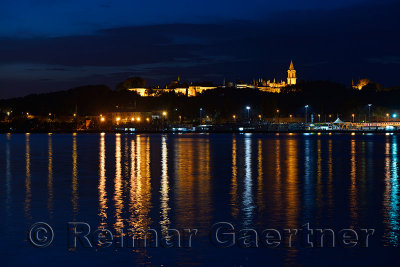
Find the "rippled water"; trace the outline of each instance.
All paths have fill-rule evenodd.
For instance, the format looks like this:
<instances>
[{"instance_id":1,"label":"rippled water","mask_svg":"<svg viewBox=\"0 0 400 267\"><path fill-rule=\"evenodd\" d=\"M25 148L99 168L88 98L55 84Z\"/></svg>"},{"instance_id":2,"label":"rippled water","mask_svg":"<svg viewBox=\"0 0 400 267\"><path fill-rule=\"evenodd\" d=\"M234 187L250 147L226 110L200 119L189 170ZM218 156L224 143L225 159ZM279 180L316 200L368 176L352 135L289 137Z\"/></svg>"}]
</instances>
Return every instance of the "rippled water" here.
<instances>
[{"instance_id":1,"label":"rippled water","mask_svg":"<svg viewBox=\"0 0 400 267\"><path fill-rule=\"evenodd\" d=\"M2 134L0 138L0 210L2 235L1 252L4 264L119 264L138 264L171 265L180 264L257 265L278 264L315 265L394 264L400 233L400 223L398 142L400 137L393 135L370 135L240 134L131 135L109 134ZM375 229L368 248L304 248L300 246L271 248L242 248L236 245L230 248L217 248L209 238L211 225L221 221L231 223L237 230L249 228L259 231L270 228L281 230L299 228L308 222L311 228L330 228L336 230L348 228L362 228ZM164 238L172 238L168 229L199 229L191 248L119 248L117 244L107 248L68 248L67 222L88 222L93 229L158 229ZM53 243L47 248L34 248L28 241L27 232L31 224L39 221L46 222L52 226L55 234Z\"/></svg>"}]
</instances>

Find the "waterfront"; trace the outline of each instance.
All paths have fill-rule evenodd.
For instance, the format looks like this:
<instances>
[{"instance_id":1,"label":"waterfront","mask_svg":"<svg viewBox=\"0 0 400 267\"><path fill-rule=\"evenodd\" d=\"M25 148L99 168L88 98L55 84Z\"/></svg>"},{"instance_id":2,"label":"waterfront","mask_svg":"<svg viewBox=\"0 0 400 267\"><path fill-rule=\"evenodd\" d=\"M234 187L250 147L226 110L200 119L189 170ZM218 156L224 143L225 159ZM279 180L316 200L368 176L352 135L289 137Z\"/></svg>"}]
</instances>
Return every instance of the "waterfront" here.
<instances>
[{"instance_id":1,"label":"waterfront","mask_svg":"<svg viewBox=\"0 0 400 267\"><path fill-rule=\"evenodd\" d=\"M4 231L1 253L6 262L17 264L41 263L64 264L95 264L142 263L158 265L191 264L241 265L272 264L335 264L349 265L354 264L381 265L385 262L394 264L395 251L399 243L400 223L398 142L398 135L366 134L254 134L111 134L0 134L0 173L3 178L0 187L2 199L0 203L1 227ZM298 228L307 223L316 228L372 228L376 230L368 248L303 248L295 246L291 248L217 248L210 243L209 234L212 225L219 221L231 222L236 228L277 229ZM79 247L73 250L67 248L66 223L72 221L87 222L94 228L116 229L120 228L165 229L199 229L192 248L119 248L91 249ZM44 221L53 226L55 233L54 243L46 248L34 248L27 240L27 231L32 223Z\"/></svg>"}]
</instances>

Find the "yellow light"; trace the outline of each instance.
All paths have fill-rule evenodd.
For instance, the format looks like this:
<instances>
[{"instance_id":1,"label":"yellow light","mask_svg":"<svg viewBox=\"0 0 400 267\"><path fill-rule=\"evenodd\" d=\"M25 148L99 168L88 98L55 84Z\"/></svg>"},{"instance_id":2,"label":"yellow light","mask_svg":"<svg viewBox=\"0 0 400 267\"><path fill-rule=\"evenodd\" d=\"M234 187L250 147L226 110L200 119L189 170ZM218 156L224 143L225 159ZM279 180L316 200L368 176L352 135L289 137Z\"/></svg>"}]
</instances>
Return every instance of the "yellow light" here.
<instances>
[{"instance_id":1,"label":"yellow light","mask_svg":"<svg viewBox=\"0 0 400 267\"><path fill-rule=\"evenodd\" d=\"M162 114L163 116L167 116L167 112L164 111Z\"/></svg>"},{"instance_id":2,"label":"yellow light","mask_svg":"<svg viewBox=\"0 0 400 267\"><path fill-rule=\"evenodd\" d=\"M262 116L261 115L257 116L261 119Z\"/></svg>"},{"instance_id":3,"label":"yellow light","mask_svg":"<svg viewBox=\"0 0 400 267\"><path fill-rule=\"evenodd\" d=\"M389 117L389 113L388 114L387 112L386 117Z\"/></svg>"},{"instance_id":4,"label":"yellow light","mask_svg":"<svg viewBox=\"0 0 400 267\"><path fill-rule=\"evenodd\" d=\"M280 111L281 110L277 109L276 112L279 113Z\"/></svg>"},{"instance_id":5,"label":"yellow light","mask_svg":"<svg viewBox=\"0 0 400 267\"><path fill-rule=\"evenodd\" d=\"M138 117L135 119L139 122L142 120L140 119L142 118Z\"/></svg>"},{"instance_id":6,"label":"yellow light","mask_svg":"<svg viewBox=\"0 0 400 267\"><path fill-rule=\"evenodd\" d=\"M118 122L122 119L119 117L117 117L116 120Z\"/></svg>"},{"instance_id":7,"label":"yellow light","mask_svg":"<svg viewBox=\"0 0 400 267\"><path fill-rule=\"evenodd\" d=\"M106 118L102 117L100 118L101 122L104 122L106 120L104 119Z\"/></svg>"},{"instance_id":8,"label":"yellow light","mask_svg":"<svg viewBox=\"0 0 400 267\"><path fill-rule=\"evenodd\" d=\"M50 116L53 114L51 113L47 114Z\"/></svg>"},{"instance_id":9,"label":"yellow light","mask_svg":"<svg viewBox=\"0 0 400 267\"><path fill-rule=\"evenodd\" d=\"M233 115L233 119L236 119L236 115Z\"/></svg>"},{"instance_id":10,"label":"yellow light","mask_svg":"<svg viewBox=\"0 0 400 267\"><path fill-rule=\"evenodd\" d=\"M131 121L134 121L136 119L133 117L132 116Z\"/></svg>"},{"instance_id":11,"label":"yellow light","mask_svg":"<svg viewBox=\"0 0 400 267\"><path fill-rule=\"evenodd\" d=\"M74 113L73 116L76 117L76 113Z\"/></svg>"},{"instance_id":12,"label":"yellow light","mask_svg":"<svg viewBox=\"0 0 400 267\"><path fill-rule=\"evenodd\" d=\"M146 122L147 120L149 123L150 119L151 118L146 118Z\"/></svg>"},{"instance_id":13,"label":"yellow light","mask_svg":"<svg viewBox=\"0 0 400 267\"><path fill-rule=\"evenodd\" d=\"M292 114L288 115L291 117L289 118L292 118Z\"/></svg>"}]
</instances>

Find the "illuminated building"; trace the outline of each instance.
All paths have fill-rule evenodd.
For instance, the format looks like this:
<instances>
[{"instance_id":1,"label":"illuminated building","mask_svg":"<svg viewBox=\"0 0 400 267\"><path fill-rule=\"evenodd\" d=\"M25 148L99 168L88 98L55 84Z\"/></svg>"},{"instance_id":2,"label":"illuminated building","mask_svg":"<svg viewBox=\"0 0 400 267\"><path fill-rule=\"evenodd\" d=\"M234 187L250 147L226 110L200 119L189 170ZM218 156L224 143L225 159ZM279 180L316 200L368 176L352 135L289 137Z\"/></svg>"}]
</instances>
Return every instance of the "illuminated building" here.
<instances>
[{"instance_id":1,"label":"illuminated building","mask_svg":"<svg viewBox=\"0 0 400 267\"><path fill-rule=\"evenodd\" d=\"M296 71L294 68L293 61L291 61L290 64L289 68L287 72L288 72L287 82L283 81L278 82L277 83L275 78L272 83L270 80L265 80L261 78L259 79L258 80L256 84L259 89L260 90L265 92L274 93L280 93L282 88L283 88L287 86L296 85L297 82Z\"/></svg>"},{"instance_id":2,"label":"illuminated building","mask_svg":"<svg viewBox=\"0 0 400 267\"><path fill-rule=\"evenodd\" d=\"M372 81L368 80L370 79L362 78L364 79L360 79L357 84L354 84L354 81L352 81L352 86L354 89L361 90Z\"/></svg>"},{"instance_id":3,"label":"illuminated building","mask_svg":"<svg viewBox=\"0 0 400 267\"><path fill-rule=\"evenodd\" d=\"M127 90L134 92L143 97L154 97L159 96L164 93L174 92L174 93L191 97L195 96L209 90L213 90L219 87L213 85L211 82L207 82L191 83L181 82L179 75L177 80L171 82L164 87L166 88L131 88ZM234 87L238 89L257 89L264 92L275 93L280 93L282 88L288 86L292 86L297 84L296 70L294 68L293 62L291 60L289 68L287 71L288 75L287 78L287 82L283 81L277 82L275 78L273 81L260 78L257 80L255 80L250 84L240 81L235 84L231 84L229 87ZM226 87L225 81L222 87Z\"/></svg>"},{"instance_id":4,"label":"illuminated building","mask_svg":"<svg viewBox=\"0 0 400 267\"><path fill-rule=\"evenodd\" d=\"M294 68L293 61L291 61L288 72L287 84L290 85L296 85L297 80L296 75L296 70Z\"/></svg>"},{"instance_id":5,"label":"illuminated building","mask_svg":"<svg viewBox=\"0 0 400 267\"><path fill-rule=\"evenodd\" d=\"M143 97L155 96L159 96L164 93L168 93L172 92L190 97L195 96L204 92L205 91L214 89L218 88L210 82L190 83L190 85L187 83L180 83L180 76L177 81L173 81L166 85L165 88L153 88L149 89L143 88L131 88L127 90L134 92Z\"/></svg>"}]
</instances>

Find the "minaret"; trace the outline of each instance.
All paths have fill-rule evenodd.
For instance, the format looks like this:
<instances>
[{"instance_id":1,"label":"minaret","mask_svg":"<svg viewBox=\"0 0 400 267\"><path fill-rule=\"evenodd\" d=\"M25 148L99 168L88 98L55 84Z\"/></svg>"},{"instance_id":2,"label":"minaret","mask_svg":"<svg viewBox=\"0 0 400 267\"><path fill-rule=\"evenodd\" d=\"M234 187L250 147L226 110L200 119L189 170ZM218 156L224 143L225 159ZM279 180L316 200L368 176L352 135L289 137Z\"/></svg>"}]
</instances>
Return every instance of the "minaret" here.
<instances>
[{"instance_id":1,"label":"minaret","mask_svg":"<svg viewBox=\"0 0 400 267\"><path fill-rule=\"evenodd\" d=\"M297 80L296 75L296 69L295 71L294 66L292 61L291 59L290 66L288 72L287 84L290 85L295 85Z\"/></svg>"}]
</instances>

